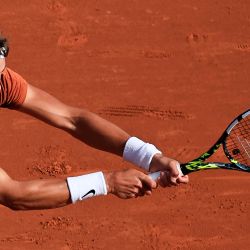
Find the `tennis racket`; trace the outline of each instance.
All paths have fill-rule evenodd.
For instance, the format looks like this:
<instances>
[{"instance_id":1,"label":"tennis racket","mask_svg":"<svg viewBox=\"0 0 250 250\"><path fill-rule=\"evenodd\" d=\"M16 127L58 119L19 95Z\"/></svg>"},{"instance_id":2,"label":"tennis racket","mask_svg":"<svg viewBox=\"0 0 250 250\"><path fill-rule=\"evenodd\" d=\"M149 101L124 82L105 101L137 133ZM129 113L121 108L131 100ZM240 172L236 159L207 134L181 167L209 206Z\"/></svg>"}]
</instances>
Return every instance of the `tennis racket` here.
<instances>
[{"instance_id":1,"label":"tennis racket","mask_svg":"<svg viewBox=\"0 0 250 250\"><path fill-rule=\"evenodd\" d=\"M250 109L241 114L230 123L224 132L214 145L206 152L199 157L189 162L180 165L179 172L184 175L200 170L213 169L223 169L238 170L248 172L250 172ZM222 146L225 154L231 163L215 162L204 162L217 151L220 146ZM158 172L148 174L152 179L156 180L160 175L160 171Z\"/></svg>"}]
</instances>

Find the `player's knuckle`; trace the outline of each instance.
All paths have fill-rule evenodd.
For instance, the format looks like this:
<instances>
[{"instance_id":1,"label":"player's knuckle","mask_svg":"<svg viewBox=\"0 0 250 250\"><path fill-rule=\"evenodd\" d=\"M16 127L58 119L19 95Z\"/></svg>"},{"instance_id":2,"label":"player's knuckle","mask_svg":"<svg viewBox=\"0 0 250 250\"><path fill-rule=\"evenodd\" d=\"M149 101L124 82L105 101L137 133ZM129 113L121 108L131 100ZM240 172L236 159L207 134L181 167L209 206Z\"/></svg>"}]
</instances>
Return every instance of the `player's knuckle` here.
<instances>
[{"instance_id":1,"label":"player's knuckle","mask_svg":"<svg viewBox=\"0 0 250 250\"><path fill-rule=\"evenodd\" d=\"M140 180L137 180L136 185L138 188L142 188L142 184Z\"/></svg>"}]
</instances>

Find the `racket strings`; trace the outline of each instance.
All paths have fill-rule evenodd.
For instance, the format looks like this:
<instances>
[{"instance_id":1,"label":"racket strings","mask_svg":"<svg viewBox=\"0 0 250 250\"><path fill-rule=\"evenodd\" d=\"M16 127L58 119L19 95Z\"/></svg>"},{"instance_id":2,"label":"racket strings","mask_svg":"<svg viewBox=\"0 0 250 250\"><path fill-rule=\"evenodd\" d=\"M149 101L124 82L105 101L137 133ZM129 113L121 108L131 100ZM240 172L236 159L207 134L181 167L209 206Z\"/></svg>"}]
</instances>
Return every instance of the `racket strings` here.
<instances>
[{"instance_id":1,"label":"racket strings","mask_svg":"<svg viewBox=\"0 0 250 250\"><path fill-rule=\"evenodd\" d=\"M250 167L250 115L248 115L234 126L226 140L226 147L232 159L236 160L238 163L243 164L246 166Z\"/></svg>"}]
</instances>

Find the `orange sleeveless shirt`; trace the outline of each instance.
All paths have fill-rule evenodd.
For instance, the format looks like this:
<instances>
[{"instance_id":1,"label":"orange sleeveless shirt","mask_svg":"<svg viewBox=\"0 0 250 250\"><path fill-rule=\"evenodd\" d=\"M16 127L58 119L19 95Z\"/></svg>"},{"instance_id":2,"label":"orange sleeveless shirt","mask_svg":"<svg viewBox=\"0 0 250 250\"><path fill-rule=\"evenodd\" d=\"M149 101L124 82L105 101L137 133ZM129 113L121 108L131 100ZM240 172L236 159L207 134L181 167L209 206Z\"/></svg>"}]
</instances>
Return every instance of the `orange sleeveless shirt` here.
<instances>
[{"instance_id":1,"label":"orange sleeveless shirt","mask_svg":"<svg viewBox=\"0 0 250 250\"><path fill-rule=\"evenodd\" d=\"M13 108L15 108L19 106L24 102L27 92L27 82L18 74L10 69L6 67L2 72L1 74L0 85L0 107Z\"/></svg>"}]
</instances>

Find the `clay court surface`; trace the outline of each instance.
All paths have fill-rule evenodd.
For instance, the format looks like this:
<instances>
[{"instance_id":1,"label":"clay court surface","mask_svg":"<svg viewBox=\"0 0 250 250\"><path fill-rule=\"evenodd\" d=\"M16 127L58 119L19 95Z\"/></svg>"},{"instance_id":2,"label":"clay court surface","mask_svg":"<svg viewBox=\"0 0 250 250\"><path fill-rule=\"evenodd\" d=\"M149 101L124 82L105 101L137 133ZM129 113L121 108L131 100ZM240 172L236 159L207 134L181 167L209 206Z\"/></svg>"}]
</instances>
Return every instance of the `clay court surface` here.
<instances>
[{"instance_id":1,"label":"clay court surface","mask_svg":"<svg viewBox=\"0 0 250 250\"><path fill-rule=\"evenodd\" d=\"M250 27L250 3L246 1L200 1L196 0L186 1L130 1L42 0L10 0L1 5L1 30L10 40L11 49L7 65L23 76L28 82L45 90L71 105L86 108L119 125L130 133L155 144L169 156L183 162L193 159L211 146L233 118L249 107ZM153 249L188 250L213 249L248 250L250 243L250 188L250 175L242 172L221 170L212 170L190 174L190 184L176 188L157 189L151 197L123 200L112 196L93 198L79 204L53 210L15 212L0 206L0 250L22 249L29 250L38 249L69 250L92 249ZM27 115L1 108L1 130L0 151L1 165L14 179L27 180L42 178L58 178L101 170L125 169L133 166L112 155L91 149L69 135ZM225 160L221 151L216 160Z\"/></svg>"}]
</instances>

